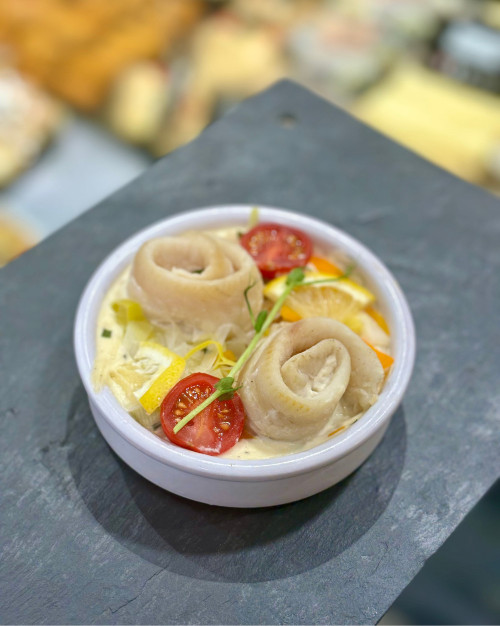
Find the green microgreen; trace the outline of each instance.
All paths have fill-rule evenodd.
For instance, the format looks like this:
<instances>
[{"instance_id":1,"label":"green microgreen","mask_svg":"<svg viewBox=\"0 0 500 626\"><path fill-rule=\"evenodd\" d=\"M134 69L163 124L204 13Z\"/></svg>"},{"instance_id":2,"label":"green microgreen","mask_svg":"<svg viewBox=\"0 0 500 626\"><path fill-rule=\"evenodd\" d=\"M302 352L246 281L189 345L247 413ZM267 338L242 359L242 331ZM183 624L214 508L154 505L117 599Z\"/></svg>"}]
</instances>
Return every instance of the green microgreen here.
<instances>
[{"instance_id":1,"label":"green microgreen","mask_svg":"<svg viewBox=\"0 0 500 626\"><path fill-rule=\"evenodd\" d=\"M256 320L250 303L248 297L248 292L254 287L256 283L254 282L245 288L244 293L244 297L245 301L250 317L252 324L252 325L255 329L256 321Z\"/></svg>"},{"instance_id":2,"label":"green microgreen","mask_svg":"<svg viewBox=\"0 0 500 626\"><path fill-rule=\"evenodd\" d=\"M241 387L233 387L236 376L243 366L253 353L259 341L264 335L272 323L279 315L282 307L291 292L298 286L305 286L314 284L334 282L346 278L352 273L354 266L350 266L343 274L337 277L312 281L305 281L304 269L300 267L295 268L287 275L284 291L274 304L270 312L261 309L256 319L251 308L248 298L248 292L256 283L249 285L244 291L244 296L255 331L254 336L226 377L222 378L214 385L215 391L204 401L177 423L173 430L175 434L185 425L217 399L229 399L233 397L235 391Z\"/></svg>"},{"instance_id":3,"label":"green microgreen","mask_svg":"<svg viewBox=\"0 0 500 626\"><path fill-rule=\"evenodd\" d=\"M301 267L297 267L291 270L287 276L285 285L289 286L295 286L303 282L305 277L304 269Z\"/></svg>"},{"instance_id":4,"label":"green microgreen","mask_svg":"<svg viewBox=\"0 0 500 626\"><path fill-rule=\"evenodd\" d=\"M255 321L254 327L256 332L259 332L265 322L268 315L268 311L264 310L261 310L258 315Z\"/></svg>"},{"instance_id":5,"label":"green microgreen","mask_svg":"<svg viewBox=\"0 0 500 626\"><path fill-rule=\"evenodd\" d=\"M254 287L256 283L253 283L244 290L244 297L251 321L255 331L258 332L260 331L265 321L268 314L267 310L261 310L256 318L248 298L248 292Z\"/></svg>"},{"instance_id":6,"label":"green microgreen","mask_svg":"<svg viewBox=\"0 0 500 626\"><path fill-rule=\"evenodd\" d=\"M218 399L224 400L228 400L233 398L235 392L242 386L233 387L234 381L234 377L226 376L218 381L214 386L221 394Z\"/></svg>"},{"instance_id":7,"label":"green microgreen","mask_svg":"<svg viewBox=\"0 0 500 626\"><path fill-rule=\"evenodd\" d=\"M303 285L305 286L317 284L326 284L332 282L334 282L348 278L351 275L355 268L355 264L350 264L346 269L343 274L335 277L322 279L318 279L304 282Z\"/></svg>"},{"instance_id":8,"label":"green microgreen","mask_svg":"<svg viewBox=\"0 0 500 626\"><path fill-rule=\"evenodd\" d=\"M218 381L214 386L215 388L224 393L225 393L229 392L233 387L232 386L234 382L234 378L230 376L226 376Z\"/></svg>"}]
</instances>

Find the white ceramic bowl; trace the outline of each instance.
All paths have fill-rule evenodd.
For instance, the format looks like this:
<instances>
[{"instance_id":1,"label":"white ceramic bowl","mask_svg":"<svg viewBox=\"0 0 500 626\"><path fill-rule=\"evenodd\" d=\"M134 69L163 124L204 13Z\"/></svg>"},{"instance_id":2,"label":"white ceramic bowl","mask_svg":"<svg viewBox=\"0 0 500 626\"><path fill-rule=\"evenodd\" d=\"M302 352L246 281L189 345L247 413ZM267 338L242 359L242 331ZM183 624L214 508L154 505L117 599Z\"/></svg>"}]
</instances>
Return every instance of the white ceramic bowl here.
<instances>
[{"instance_id":1,"label":"white ceramic bowl","mask_svg":"<svg viewBox=\"0 0 500 626\"><path fill-rule=\"evenodd\" d=\"M127 266L142 243L154 237L179 234L187 230L247 224L252 206L221 206L186 212L164 220L141 231L126 241L107 257L91 278L80 300L75 322L74 339L77 365L89 398L90 407L100 431L113 450L130 466L147 479L165 489L188 498L210 504L235 507L264 507L298 500L322 491L343 479L363 463L381 440L402 398L410 379L415 356L415 338L414 327L409 307L397 282L382 262L360 243L343 232L321 221L299 214L273 208L259 207L260 220L287 224L307 232L315 243L344 251L355 263L365 278L368 286L376 295L379 306L391 329L394 364L378 400L355 424L333 439L310 450L286 456L261 460L234 460L208 456L183 449L160 439L136 422L118 403L108 388L96 394L90 381L95 354L96 324L101 301L116 276Z\"/></svg>"}]
</instances>

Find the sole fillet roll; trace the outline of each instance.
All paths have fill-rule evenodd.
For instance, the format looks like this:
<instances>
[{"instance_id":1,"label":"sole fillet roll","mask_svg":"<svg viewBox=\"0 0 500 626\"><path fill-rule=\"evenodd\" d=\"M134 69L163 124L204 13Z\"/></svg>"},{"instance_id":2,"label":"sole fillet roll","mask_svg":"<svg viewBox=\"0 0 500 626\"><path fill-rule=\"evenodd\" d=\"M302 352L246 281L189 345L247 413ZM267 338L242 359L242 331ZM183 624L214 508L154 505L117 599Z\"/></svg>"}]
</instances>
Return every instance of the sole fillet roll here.
<instances>
[{"instance_id":1,"label":"sole fillet roll","mask_svg":"<svg viewBox=\"0 0 500 626\"><path fill-rule=\"evenodd\" d=\"M384 371L374 351L357 335L346 326L332 319L318 317L304 319L291 324L284 324L273 334L263 340L240 374L238 382L242 386L239 392L245 407L248 429L255 434L278 440L297 441L314 435L327 425L332 428L365 411L376 402L384 377Z\"/></svg>"},{"instance_id":2,"label":"sole fillet roll","mask_svg":"<svg viewBox=\"0 0 500 626\"><path fill-rule=\"evenodd\" d=\"M244 329L250 329L252 325L248 311L242 303L243 292L250 284L255 286L247 293L253 311L261 310L263 299L263 282L258 269L248 253L238 244L207 234L188 233L178 237L163 237L149 241L142 246L134 258L128 291L131 298L138 301L149 318L162 323L173 322L195 327L207 332L215 332L220 325L230 322Z\"/></svg>"}]
</instances>

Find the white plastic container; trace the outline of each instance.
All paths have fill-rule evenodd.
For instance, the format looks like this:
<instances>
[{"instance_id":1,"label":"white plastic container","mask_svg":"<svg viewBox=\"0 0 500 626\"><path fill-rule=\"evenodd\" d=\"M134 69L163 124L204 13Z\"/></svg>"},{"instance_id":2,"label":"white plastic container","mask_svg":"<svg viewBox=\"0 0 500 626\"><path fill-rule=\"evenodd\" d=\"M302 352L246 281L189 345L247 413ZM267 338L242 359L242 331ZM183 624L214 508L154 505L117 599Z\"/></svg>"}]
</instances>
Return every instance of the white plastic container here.
<instances>
[{"instance_id":1,"label":"white plastic container","mask_svg":"<svg viewBox=\"0 0 500 626\"><path fill-rule=\"evenodd\" d=\"M391 329L392 351L395 361L377 402L354 424L338 436L312 449L296 454L261 460L237 460L214 457L189 451L164 441L137 423L118 403L108 388L97 394L92 387L91 375L95 354L97 316L103 297L118 274L127 266L142 243L154 237L179 234L188 230L247 224L252 206L221 206L186 212L159 222L139 232L112 252L94 273L83 293L77 311L74 333L75 354L79 372L88 395L91 409L100 431L113 450L131 467L153 483L178 495L209 504L234 507L260 507L280 504L301 499L319 492L342 480L362 464L380 442L402 398L411 377L415 354L415 331L409 307L397 282L380 260L364 246L343 232L321 221L299 214L273 208L259 207L260 220L286 224L306 232L316 244L340 250L353 260L365 279L368 287L376 294L378 304Z\"/></svg>"}]
</instances>

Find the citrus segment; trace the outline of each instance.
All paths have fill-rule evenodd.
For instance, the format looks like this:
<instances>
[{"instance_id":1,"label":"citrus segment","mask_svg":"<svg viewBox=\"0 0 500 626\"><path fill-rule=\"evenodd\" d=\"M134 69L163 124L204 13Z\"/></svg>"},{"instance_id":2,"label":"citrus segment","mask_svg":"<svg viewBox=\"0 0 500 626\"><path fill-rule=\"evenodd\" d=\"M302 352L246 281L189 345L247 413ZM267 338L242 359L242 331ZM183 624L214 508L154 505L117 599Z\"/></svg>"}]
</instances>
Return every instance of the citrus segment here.
<instances>
[{"instance_id":1,"label":"citrus segment","mask_svg":"<svg viewBox=\"0 0 500 626\"><path fill-rule=\"evenodd\" d=\"M374 308L370 306L366 308L366 313L376 321L380 327L385 333L389 335L390 333L389 327L383 315L374 309Z\"/></svg>"},{"instance_id":2,"label":"citrus segment","mask_svg":"<svg viewBox=\"0 0 500 626\"><path fill-rule=\"evenodd\" d=\"M337 277L334 275L317 272L306 272L305 283L315 281L314 284L306 284L296 287L287 299L282 310L282 317L288 321L315 316L328 317L344 322L355 319L356 314L375 300L375 296L367 289L351 280L346 278L329 282L315 282L319 281L326 281ZM264 295L273 301L277 300L286 288L286 275L275 279L267 284L264 289Z\"/></svg>"}]
</instances>

